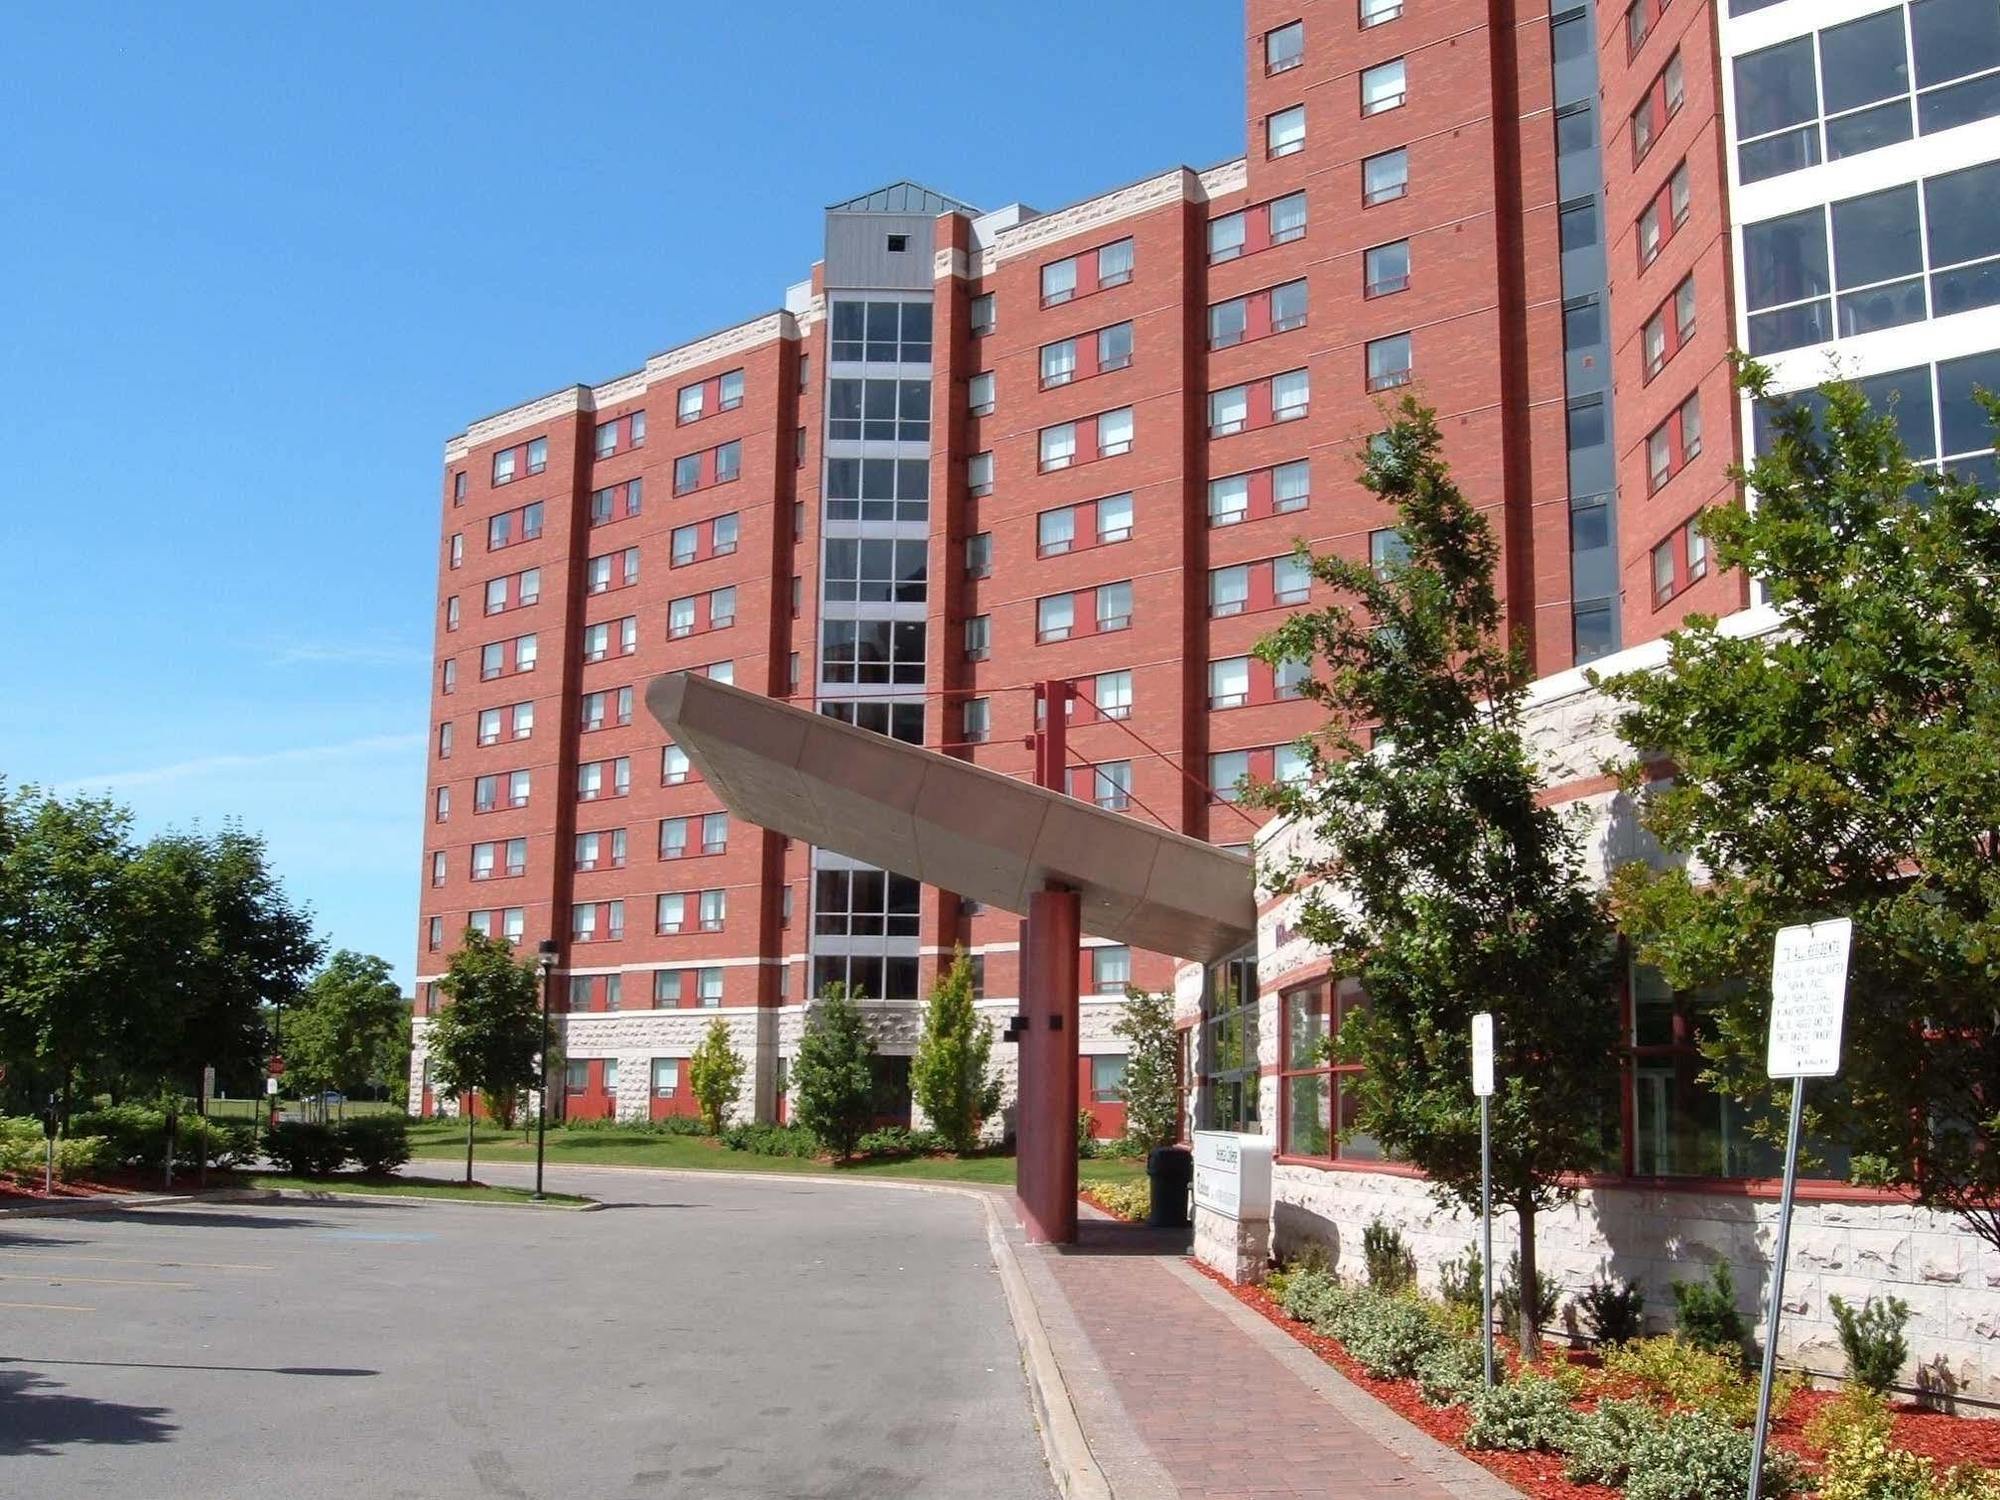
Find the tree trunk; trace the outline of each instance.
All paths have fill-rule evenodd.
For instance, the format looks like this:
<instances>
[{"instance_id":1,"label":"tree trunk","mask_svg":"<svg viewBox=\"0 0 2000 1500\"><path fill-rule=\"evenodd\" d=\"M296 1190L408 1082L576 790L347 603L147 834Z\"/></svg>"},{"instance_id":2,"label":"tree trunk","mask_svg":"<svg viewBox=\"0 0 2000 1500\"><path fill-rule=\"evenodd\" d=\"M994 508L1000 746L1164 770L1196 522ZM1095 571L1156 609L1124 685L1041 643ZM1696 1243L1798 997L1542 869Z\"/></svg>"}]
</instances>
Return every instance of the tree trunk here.
<instances>
[{"instance_id":1,"label":"tree trunk","mask_svg":"<svg viewBox=\"0 0 2000 1500\"><path fill-rule=\"evenodd\" d=\"M1517 1205L1520 1235L1518 1291L1519 1295L1519 1352L1524 1363L1534 1361L1540 1353L1539 1301L1535 1230L1535 1210L1531 1201Z\"/></svg>"},{"instance_id":2,"label":"tree trunk","mask_svg":"<svg viewBox=\"0 0 2000 1500\"><path fill-rule=\"evenodd\" d=\"M467 1122L465 1184L470 1187L473 1183L473 1167L475 1112L473 1106L473 1096L469 1094L463 1098L462 1104Z\"/></svg>"}]
</instances>

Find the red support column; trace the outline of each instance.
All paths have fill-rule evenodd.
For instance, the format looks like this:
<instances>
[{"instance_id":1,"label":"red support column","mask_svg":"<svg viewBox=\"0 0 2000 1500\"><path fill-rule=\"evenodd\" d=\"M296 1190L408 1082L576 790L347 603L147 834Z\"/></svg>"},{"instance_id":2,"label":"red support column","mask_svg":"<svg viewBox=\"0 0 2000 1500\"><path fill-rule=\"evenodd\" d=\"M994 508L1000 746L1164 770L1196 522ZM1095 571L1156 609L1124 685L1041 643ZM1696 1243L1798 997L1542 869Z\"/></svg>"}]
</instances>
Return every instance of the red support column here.
<instances>
[{"instance_id":1,"label":"red support column","mask_svg":"<svg viewBox=\"0 0 2000 1500\"><path fill-rule=\"evenodd\" d=\"M1073 1243L1076 1237L1078 1175L1075 1124L1078 1107L1078 992L1080 957L1080 898L1075 891L1053 888L1034 894L1021 929L1021 1014L1026 1024L1018 1037L1017 1144L1017 1210L1031 1243ZM1038 785L1067 793L1067 722L1074 686L1066 679L1050 679L1035 686L1041 724L1034 737Z\"/></svg>"},{"instance_id":2,"label":"red support column","mask_svg":"<svg viewBox=\"0 0 2000 1500\"><path fill-rule=\"evenodd\" d=\"M1074 890L1049 889L1031 895L1022 955L1022 1012L1026 1025L1018 1039L1017 1209L1030 1242L1070 1244L1076 1239L1078 1171L1075 1124L1078 1107L1078 1001L1080 898Z\"/></svg>"}]
</instances>

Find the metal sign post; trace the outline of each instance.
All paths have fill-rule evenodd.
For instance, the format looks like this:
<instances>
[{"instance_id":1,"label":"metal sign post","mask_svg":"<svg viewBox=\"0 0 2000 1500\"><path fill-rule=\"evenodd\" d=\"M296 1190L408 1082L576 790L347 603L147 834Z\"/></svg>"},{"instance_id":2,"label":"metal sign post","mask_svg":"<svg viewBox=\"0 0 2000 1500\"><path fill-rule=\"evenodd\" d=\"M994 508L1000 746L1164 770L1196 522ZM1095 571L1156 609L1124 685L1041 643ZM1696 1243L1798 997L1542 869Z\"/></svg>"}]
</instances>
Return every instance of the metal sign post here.
<instances>
[{"instance_id":1,"label":"metal sign post","mask_svg":"<svg viewBox=\"0 0 2000 1500\"><path fill-rule=\"evenodd\" d=\"M1479 1099L1481 1116L1482 1336L1485 1385L1490 1388L1495 1384L1495 1367L1493 1321L1493 1266L1490 1157L1490 1102L1494 1089L1494 1042L1493 1019L1490 1013L1480 1012L1472 1018L1473 1091Z\"/></svg>"},{"instance_id":2,"label":"metal sign post","mask_svg":"<svg viewBox=\"0 0 2000 1500\"><path fill-rule=\"evenodd\" d=\"M1851 922L1844 918L1780 929L1775 939L1772 978L1772 1007L1767 1045L1767 1077L1792 1081L1786 1152L1747 1500L1758 1500L1769 1421L1802 1119L1804 1080L1809 1077L1832 1077L1839 1072Z\"/></svg>"}]
</instances>

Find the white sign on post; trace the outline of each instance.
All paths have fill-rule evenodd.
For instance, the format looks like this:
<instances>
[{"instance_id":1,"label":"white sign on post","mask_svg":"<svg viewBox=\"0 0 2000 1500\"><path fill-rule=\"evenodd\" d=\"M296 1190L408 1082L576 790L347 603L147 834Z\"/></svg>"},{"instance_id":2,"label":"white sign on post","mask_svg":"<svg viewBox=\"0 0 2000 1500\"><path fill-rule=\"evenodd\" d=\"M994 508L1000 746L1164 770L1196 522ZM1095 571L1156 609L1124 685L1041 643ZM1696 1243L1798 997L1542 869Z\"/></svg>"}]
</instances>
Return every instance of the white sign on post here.
<instances>
[{"instance_id":1,"label":"white sign on post","mask_svg":"<svg viewBox=\"0 0 2000 1500\"><path fill-rule=\"evenodd\" d=\"M1776 935L1772 975L1772 1004L1767 1052L1767 1075L1773 1079L1835 1076L1840 1070L1847 968L1852 929L1851 920L1843 918L1785 928Z\"/></svg>"},{"instance_id":2,"label":"white sign on post","mask_svg":"<svg viewBox=\"0 0 2000 1500\"><path fill-rule=\"evenodd\" d=\"M1472 1059L1473 1091L1476 1097L1486 1098L1494 1095L1494 1031L1492 1014L1482 1011L1472 1018Z\"/></svg>"},{"instance_id":3,"label":"white sign on post","mask_svg":"<svg viewBox=\"0 0 2000 1500\"><path fill-rule=\"evenodd\" d=\"M204 1066L202 1078L202 1096L205 1106L207 1102L215 1097L216 1069L212 1066Z\"/></svg>"},{"instance_id":4,"label":"white sign on post","mask_svg":"<svg viewBox=\"0 0 2000 1500\"><path fill-rule=\"evenodd\" d=\"M1197 1207L1234 1219L1268 1219L1271 1211L1271 1157L1269 1140L1259 1136L1229 1132L1197 1131L1193 1133L1194 1199Z\"/></svg>"},{"instance_id":5,"label":"white sign on post","mask_svg":"<svg viewBox=\"0 0 2000 1500\"><path fill-rule=\"evenodd\" d=\"M266 1082L266 1092L268 1096L275 1098L279 1091L279 1080L275 1077L267 1077Z\"/></svg>"}]
</instances>

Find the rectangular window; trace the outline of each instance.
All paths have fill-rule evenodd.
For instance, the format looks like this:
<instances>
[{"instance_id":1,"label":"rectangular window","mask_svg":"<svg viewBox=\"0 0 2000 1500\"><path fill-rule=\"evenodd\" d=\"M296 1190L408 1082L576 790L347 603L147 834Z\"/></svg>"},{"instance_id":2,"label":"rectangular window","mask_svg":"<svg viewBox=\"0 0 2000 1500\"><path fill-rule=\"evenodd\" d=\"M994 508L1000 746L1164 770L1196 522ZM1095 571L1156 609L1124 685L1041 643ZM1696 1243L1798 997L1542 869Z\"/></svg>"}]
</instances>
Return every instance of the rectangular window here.
<instances>
[{"instance_id":1,"label":"rectangular window","mask_svg":"<svg viewBox=\"0 0 2000 1500\"><path fill-rule=\"evenodd\" d=\"M1410 246L1406 239L1368 249L1364 256L1364 296L1370 298L1401 292L1408 287L1410 267Z\"/></svg>"},{"instance_id":2,"label":"rectangular window","mask_svg":"<svg viewBox=\"0 0 2000 1500\"><path fill-rule=\"evenodd\" d=\"M1399 334L1383 339L1371 341L1366 346L1367 389L1371 391L1380 391L1408 384L1412 377L1412 359L1410 334Z\"/></svg>"},{"instance_id":3,"label":"rectangular window","mask_svg":"<svg viewBox=\"0 0 2000 1500\"><path fill-rule=\"evenodd\" d=\"M1247 425L1249 404L1247 386L1236 386L1212 392L1209 398L1209 433L1211 437L1230 435L1244 430Z\"/></svg>"},{"instance_id":4,"label":"rectangular window","mask_svg":"<svg viewBox=\"0 0 2000 1500\"><path fill-rule=\"evenodd\" d=\"M1268 227L1271 244L1277 245L1301 238L1305 234L1307 225L1307 201L1305 192L1297 192L1272 201L1268 206Z\"/></svg>"},{"instance_id":5,"label":"rectangular window","mask_svg":"<svg viewBox=\"0 0 2000 1500\"><path fill-rule=\"evenodd\" d=\"M982 532L969 535L965 541L965 561L966 573L969 578L980 579L990 577L992 569L992 533Z\"/></svg>"},{"instance_id":6,"label":"rectangular window","mask_svg":"<svg viewBox=\"0 0 2000 1500\"><path fill-rule=\"evenodd\" d=\"M1132 605L1132 585L1128 580L1100 586L1096 591L1096 627L1101 633L1127 629L1131 623Z\"/></svg>"},{"instance_id":7,"label":"rectangular window","mask_svg":"<svg viewBox=\"0 0 2000 1500\"><path fill-rule=\"evenodd\" d=\"M991 493L993 485L993 454L989 451L971 454L967 461L967 478L968 492L973 498Z\"/></svg>"},{"instance_id":8,"label":"rectangular window","mask_svg":"<svg viewBox=\"0 0 2000 1500\"><path fill-rule=\"evenodd\" d=\"M1039 556L1050 556L1066 553L1073 548L1075 540L1075 508L1065 507L1041 513L1037 518L1037 543Z\"/></svg>"},{"instance_id":9,"label":"rectangular window","mask_svg":"<svg viewBox=\"0 0 2000 1500\"><path fill-rule=\"evenodd\" d=\"M1271 114L1266 121L1267 157L1274 159L1297 153L1304 148L1306 131L1306 111L1302 104Z\"/></svg>"},{"instance_id":10,"label":"rectangular window","mask_svg":"<svg viewBox=\"0 0 2000 1500\"><path fill-rule=\"evenodd\" d=\"M1264 34L1266 75L1288 71L1301 65L1304 51L1303 22L1295 21Z\"/></svg>"},{"instance_id":11,"label":"rectangular window","mask_svg":"<svg viewBox=\"0 0 2000 1500\"><path fill-rule=\"evenodd\" d=\"M1041 301L1044 308L1067 302L1073 298L1076 292L1076 262L1073 258L1050 263L1041 268Z\"/></svg>"},{"instance_id":12,"label":"rectangular window","mask_svg":"<svg viewBox=\"0 0 2000 1500\"><path fill-rule=\"evenodd\" d=\"M1249 753L1245 751L1230 751L1211 754L1209 758L1209 791L1212 799L1221 802L1237 802L1241 796L1240 785L1249 775Z\"/></svg>"},{"instance_id":13,"label":"rectangular window","mask_svg":"<svg viewBox=\"0 0 2000 1500\"><path fill-rule=\"evenodd\" d=\"M1211 480L1208 489L1208 517L1211 526L1233 525L1247 518L1249 502L1249 476L1240 474Z\"/></svg>"},{"instance_id":14,"label":"rectangular window","mask_svg":"<svg viewBox=\"0 0 2000 1500\"><path fill-rule=\"evenodd\" d=\"M1068 384L1076 375L1076 346L1073 338L1042 346L1040 353L1040 387L1045 390Z\"/></svg>"},{"instance_id":15,"label":"rectangular window","mask_svg":"<svg viewBox=\"0 0 2000 1500\"><path fill-rule=\"evenodd\" d=\"M989 371L971 375L968 385L968 410L972 416L990 415L995 407L995 382L993 373Z\"/></svg>"},{"instance_id":16,"label":"rectangular window","mask_svg":"<svg viewBox=\"0 0 2000 1500\"><path fill-rule=\"evenodd\" d=\"M1128 493L1103 499L1096 503L1096 538L1100 545L1128 540L1132 533L1133 513L1132 498Z\"/></svg>"},{"instance_id":17,"label":"rectangular window","mask_svg":"<svg viewBox=\"0 0 2000 1500\"><path fill-rule=\"evenodd\" d=\"M1076 451L1076 424L1070 423L1042 429L1039 435L1039 468L1045 472L1066 468L1074 464Z\"/></svg>"},{"instance_id":18,"label":"rectangular window","mask_svg":"<svg viewBox=\"0 0 2000 1500\"><path fill-rule=\"evenodd\" d=\"M1245 239L1245 214L1240 211L1210 220L1207 226L1207 250L1210 264L1220 264L1237 258L1244 253Z\"/></svg>"},{"instance_id":19,"label":"rectangular window","mask_svg":"<svg viewBox=\"0 0 2000 1500\"><path fill-rule=\"evenodd\" d=\"M1364 158L1361 166L1363 181L1363 206L1373 206L1404 197L1408 190L1408 153L1406 147Z\"/></svg>"},{"instance_id":20,"label":"rectangular window","mask_svg":"<svg viewBox=\"0 0 2000 1500\"><path fill-rule=\"evenodd\" d=\"M1124 719L1130 716L1133 699L1132 674L1129 669L1099 674L1088 681L1088 695L1100 717L1108 719Z\"/></svg>"},{"instance_id":21,"label":"rectangular window","mask_svg":"<svg viewBox=\"0 0 2000 1500\"><path fill-rule=\"evenodd\" d=\"M1130 451L1133 439L1133 415L1130 407L1102 413L1097 419L1098 454L1100 458L1122 455Z\"/></svg>"},{"instance_id":22,"label":"rectangular window","mask_svg":"<svg viewBox=\"0 0 2000 1500\"><path fill-rule=\"evenodd\" d=\"M1129 761L1104 762L1089 769L1092 781L1091 795L1094 805L1100 809L1112 811L1126 811L1131 805L1132 769Z\"/></svg>"},{"instance_id":23,"label":"rectangular window","mask_svg":"<svg viewBox=\"0 0 2000 1500\"><path fill-rule=\"evenodd\" d=\"M961 736L966 743L981 743L989 737L991 725L991 700L983 697L966 700L961 706Z\"/></svg>"},{"instance_id":24,"label":"rectangular window","mask_svg":"<svg viewBox=\"0 0 2000 1500\"><path fill-rule=\"evenodd\" d=\"M1360 0L1360 27L1365 30L1398 18L1403 12L1404 0Z\"/></svg>"},{"instance_id":25,"label":"rectangular window","mask_svg":"<svg viewBox=\"0 0 2000 1500\"><path fill-rule=\"evenodd\" d=\"M1239 656L1210 662L1208 707L1212 710L1222 710L1247 705L1250 700L1251 661L1248 656Z\"/></svg>"},{"instance_id":26,"label":"rectangular window","mask_svg":"<svg viewBox=\"0 0 2000 1500\"><path fill-rule=\"evenodd\" d=\"M1096 336L1098 374L1127 368L1131 363L1133 347L1133 332L1131 322L1124 322L1101 329Z\"/></svg>"},{"instance_id":27,"label":"rectangular window","mask_svg":"<svg viewBox=\"0 0 2000 1500\"><path fill-rule=\"evenodd\" d=\"M1360 76L1360 90L1361 112L1364 117L1379 114L1403 106L1406 96L1406 74L1405 61L1399 58L1363 71Z\"/></svg>"},{"instance_id":28,"label":"rectangular window","mask_svg":"<svg viewBox=\"0 0 2000 1500\"><path fill-rule=\"evenodd\" d=\"M1239 343L1245 338L1248 325L1248 298L1239 297L1210 307L1208 311L1208 344L1210 349L1220 349Z\"/></svg>"},{"instance_id":29,"label":"rectangular window","mask_svg":"<svg viewBox=\"0 0 2000 1500\"><path fill-rule=\"evenodd\" d=\"M990 649L990 615L969 616L964 623L964 654L968 660L985 660Z\"/></svg>"},{"instance_id":30,"label":"rectangular window","mask_svg":"<svg viewBox=\"0 0 2000 1500\"><path fill-rule=\"evenodd\" d=\"M1272 417L1273 422L1283 422L1300 419L1306 415L1309 407L1310 387L1308 371L1302 369L1273 376L1271 383Z\"/></svg>"},{"instance_id":31,"label":"rectangular window","mask_svg":"<svg viewBox=\"0 0 2000 1500\"><path fill-rule=\"evenodd\" d=\"M993 293L984 293L972 297L969 302L970 330L973 336L983 336L991 333L995 327L995 297Z\"/></svg>"},{"instance_id":32,"label":"rectangular window","mask_svg":"<svg viewBox=\"0 0 2000 1500\"><path fill-rule=\"evenodd\" d=\"M1100 248L1097 253L1098 288L1102 289L1124 284L1131 280L1134 263L1134 241L1128 237Z\"/></svg>"},{"instance_id":33,"label":"rectangular window","mask_svg":"<svg viewBox=\"0 0 2000 1500\"><path fill-rule=\"evenodd\" d=\"M1040 598L1037 607L1037 641L1043 643L1068 639L1073 631L1075 620L1075 603L1073 594L1062 594Z\"/></svg>"}]
</instances>

